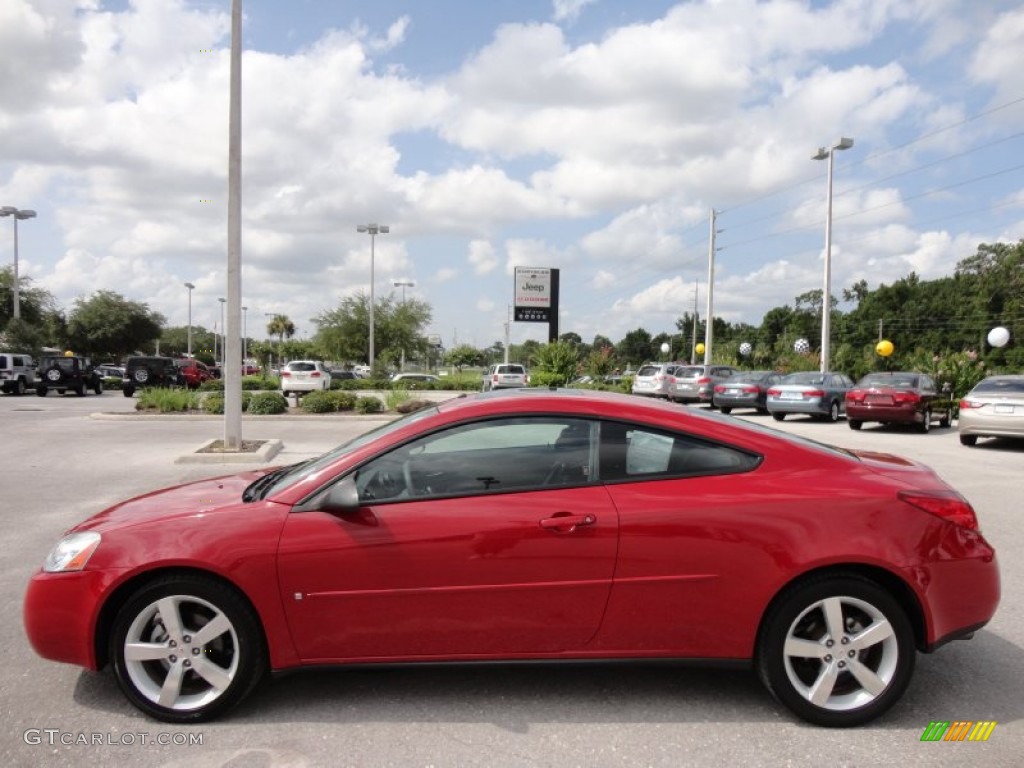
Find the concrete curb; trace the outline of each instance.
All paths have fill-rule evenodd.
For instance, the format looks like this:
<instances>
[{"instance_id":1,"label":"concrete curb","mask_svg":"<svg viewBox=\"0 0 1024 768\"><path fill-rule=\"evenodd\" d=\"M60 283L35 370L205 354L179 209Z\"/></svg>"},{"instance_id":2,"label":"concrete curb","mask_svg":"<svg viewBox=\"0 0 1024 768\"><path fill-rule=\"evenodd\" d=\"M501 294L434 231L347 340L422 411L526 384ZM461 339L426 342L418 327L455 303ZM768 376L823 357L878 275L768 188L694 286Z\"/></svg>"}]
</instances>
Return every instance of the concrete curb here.
<instances>
[{"instance_id":1,"label":"concrete curb","mask_svg":"<svg viewBox=\"0 0 1024 768\"><path fill-rule=\"evenodd\" d=\"M283 442L278 439L265 439L256 451L227 453L221 452L204 452L213 445L222 441L218 438L207 441L192 453L186 454L175 459L175 464L224 464L247 463L266 463L280 452L283 447Z\"/></svg>"}]
</instances>

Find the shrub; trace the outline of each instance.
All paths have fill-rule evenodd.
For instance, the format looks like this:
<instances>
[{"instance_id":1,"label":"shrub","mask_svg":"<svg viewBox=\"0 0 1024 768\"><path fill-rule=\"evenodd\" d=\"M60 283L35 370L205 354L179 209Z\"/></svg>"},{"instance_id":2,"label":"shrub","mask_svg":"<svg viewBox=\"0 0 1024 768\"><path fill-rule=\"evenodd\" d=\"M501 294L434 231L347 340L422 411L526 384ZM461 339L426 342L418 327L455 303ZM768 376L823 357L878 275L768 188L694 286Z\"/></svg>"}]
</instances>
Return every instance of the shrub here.
<instances>
[{"instance_id":1,"label":"shrub","mask_svg":"<svg viewBox=\"0 0 1024 768\"><path fill-rule=\"evenodd\" d=\"M362 396L357 399L355 403L355 410L360 413L365 414L382 412L385 408L382 402L379 398L372 396Z\"/></svg>"},{"instance_id":2,"label":"shrub","mask_svg":"<svg viewBox=\"0 0 1024 768\"><path fill-rule=\"evenodd\" d=\"M357 397L354 393L345 391L337 391L329 393L335 404L336 410L341 411L348 411L354 409L357 401Z\"/></svg>"},{"instance_id":3,"label":"shrub","mask_svg":"<svg viewBox=\"0 0 1024 768\"><path fill-rule=\"evenodd\" d=\"M150 388L140 390L135 406L136 410L155 410L162 413L184 412L200 409L200 399L197 393L182 389Z\"/></svg>"},{"instance_id":4,"label":"shrub","mask_svg":"<svg viewBox=\"0 0 1024 768\"><path fill-rule=\"evenodd\" d=\"M332 379L331 384L331 390L337 390L352 391L365 388L366 384L366 380L360 379Z\"/></svg>"},{"instance_id":5,"label":"shrub","mask_svg":"<svg viewBox=\"0 0 1024 768\"><path fill-rule=\"evenodd\" d=\"M224 414L224 396L220 393L214 392L205 394L202 400L202 407L205 412L212 414Z\"/></svg>"},{"instance_id":6,"label":"shrub","mask_svg":"<svg viewBox=\"0 0 1024 768\"><path fill-rule=\"evenodd\" d=\"M338 411L338 404L333 392L323 391L315 391L307 393L300 401L300 406L302 410L308 413L326 413Z\"/></svg>"},{"instance_id":7,"label":"shrub","mask_svg":"<svg viewBox=\"0 0 1024 768\"><path fill-rule=\"evenodd\" d=\"M224 382L220 379L211 379L200 383L199 390L203 392L223 392L224 388Z\"/></svg>"},{"instance_id":8,"label":"shrub","mask_svg":"<svg viewBox=\"0 0 1024 768\"><path fill-rule=\"evenodd\" d=\"M388 410L391 411L397 410L398 406L410 399L409 391L405 388L395 387L385 395L385 402Z\"/></svg>"},{"instance_id":9,"label":"shrub","mask_svg":"<svg viewBox=\"0 0 1024 768\"><path fill-rule=\"evenodd\" d=\"M258 392L251 395L248 410L249 413L264 415L286 413L288 406L287 399L279 392Z\"/></svg>"}]
</instances>

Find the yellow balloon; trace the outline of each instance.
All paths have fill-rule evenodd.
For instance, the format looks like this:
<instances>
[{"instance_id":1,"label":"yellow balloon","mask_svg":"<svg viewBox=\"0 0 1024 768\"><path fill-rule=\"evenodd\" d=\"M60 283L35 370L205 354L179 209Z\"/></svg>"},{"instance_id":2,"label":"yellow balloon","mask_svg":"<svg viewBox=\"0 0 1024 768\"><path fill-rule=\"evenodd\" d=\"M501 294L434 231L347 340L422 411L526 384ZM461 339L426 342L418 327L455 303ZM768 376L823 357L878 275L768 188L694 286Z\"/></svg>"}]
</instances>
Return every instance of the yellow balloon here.
<instances>
[{"instance_id":1,"label":"yellow balloon","mask_svg":"<svg viewBox=\"0 0 1024 768\"><path fill-rule=\"evenodd\" d=\"M698 343L695 348L697 354L704 354L705 350L705 345L702 343Z\"/></svg>"},{"instance_id":2,"label":"yellow balloon","mask_svg":"<svg viewBox=\"0 0 1024 768\"><path fill-rule=\"evenodd\" d=\"M74 352L71 350L67 350L63 353L65 357L70 357L74 356Z\"/></svg>"},{"instance_id":3,"label":"yellow balloon","mask_svg":"<svg viewBox=\"0 0 1024 768\"><path fill-rule=\"evenodd\" d=\"M876 345L875 350L878 355L884 357L888 357L892 355L894 351L894 346L890 340L881 340Z\"/></svg>"}]
</instances>

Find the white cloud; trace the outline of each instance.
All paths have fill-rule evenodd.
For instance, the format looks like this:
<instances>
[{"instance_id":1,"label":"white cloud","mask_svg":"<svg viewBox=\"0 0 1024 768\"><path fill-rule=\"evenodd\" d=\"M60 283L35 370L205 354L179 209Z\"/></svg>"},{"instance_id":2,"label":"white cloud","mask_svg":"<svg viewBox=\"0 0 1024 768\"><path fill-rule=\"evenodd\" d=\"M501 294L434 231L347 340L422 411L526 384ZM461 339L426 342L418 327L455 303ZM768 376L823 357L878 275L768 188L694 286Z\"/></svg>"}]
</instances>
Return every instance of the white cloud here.
<instances>
[{"instance_id":1,"label":"white cloud","mask_svg":"<svg viewBox=\"0 0 1024 768\"><path fill-rule=\"evenodd\" d=\"M577 19L582 9L597 0L553 0L553 17L555 21L573 21Z\"/></svg>"},{"instance_id":2,"label":"white cloud","mask_svg":"<svg viewBox=\"0 0 1024 768\"><path fill-rule=\"evenodd\" d=\"M496 254L493 246L489 241L479 240L474 240L469 243L469 254L468 259L476 274L483 275L490 273L498 266L499 260Z\"/></svg>"}]
</instances>

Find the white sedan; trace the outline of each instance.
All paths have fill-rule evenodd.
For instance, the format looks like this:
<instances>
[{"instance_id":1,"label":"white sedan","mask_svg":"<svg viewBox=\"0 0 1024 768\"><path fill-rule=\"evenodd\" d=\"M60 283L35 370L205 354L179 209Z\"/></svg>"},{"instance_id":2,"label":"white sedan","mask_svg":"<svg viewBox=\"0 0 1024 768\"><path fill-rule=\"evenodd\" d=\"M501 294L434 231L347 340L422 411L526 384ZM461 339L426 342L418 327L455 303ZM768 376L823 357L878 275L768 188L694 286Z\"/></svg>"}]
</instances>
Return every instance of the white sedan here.
<instances>
[{"instance_id":1,"label":"white sedan","mask_svg":"<svg viewBox=\"0 0 1024 768\"><path fill-rule=\"evenodd\" d=\"M331 386L331 376L324 363L320 361L299 360L289 362L280 371L280 385L282 393L287 397L291 393L325 390L329 390Z\"/></svg>"}]
</instances>

